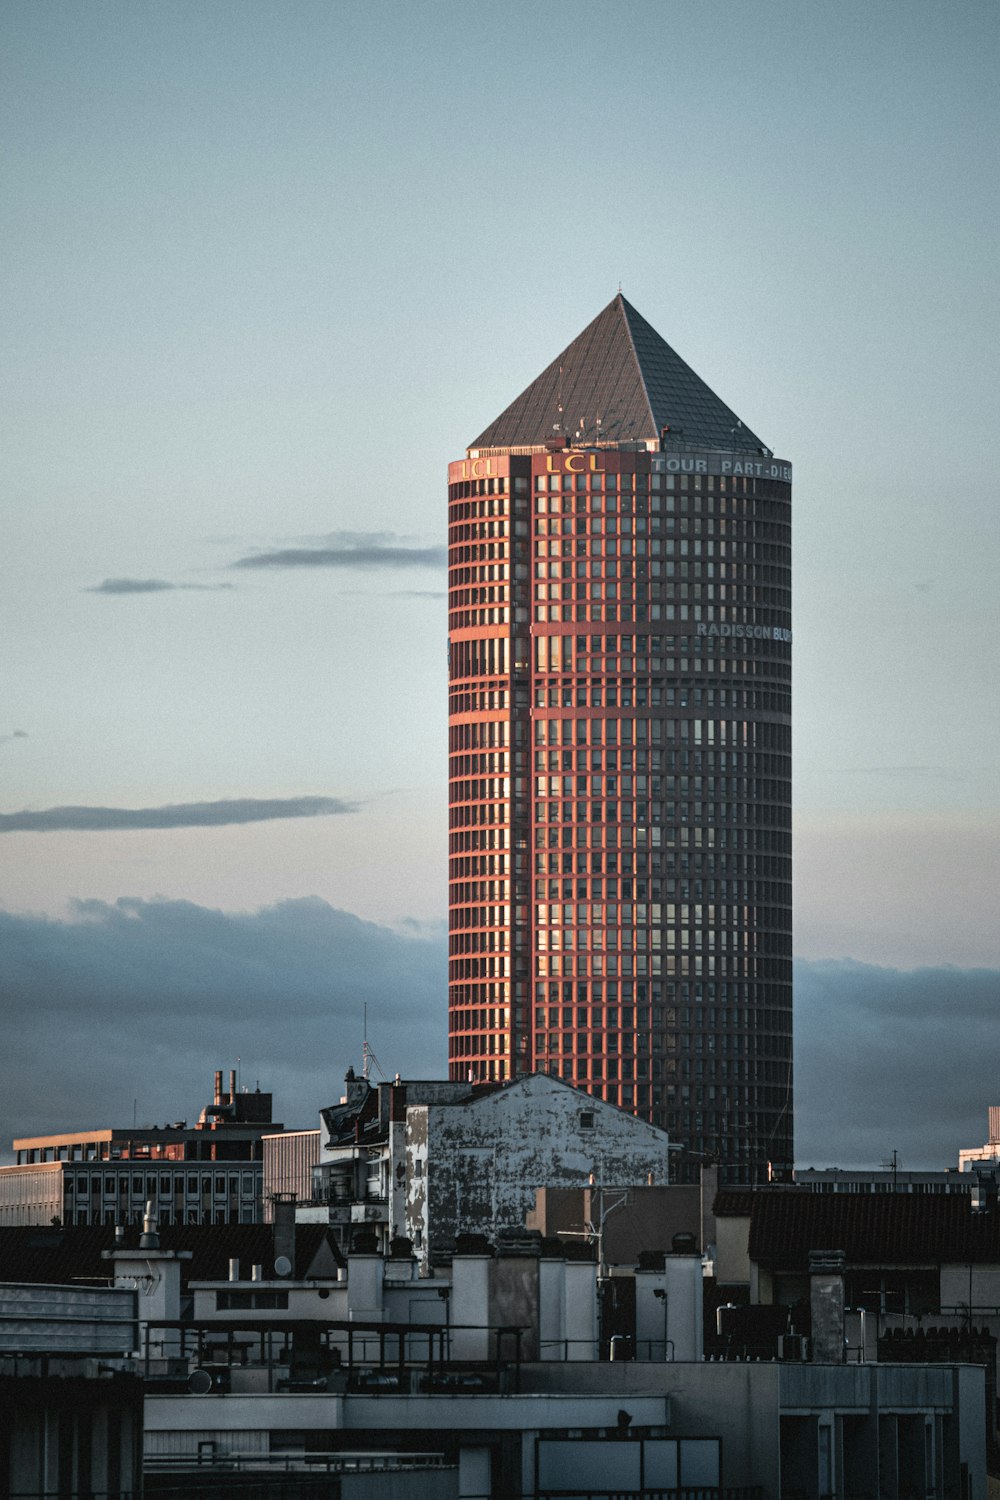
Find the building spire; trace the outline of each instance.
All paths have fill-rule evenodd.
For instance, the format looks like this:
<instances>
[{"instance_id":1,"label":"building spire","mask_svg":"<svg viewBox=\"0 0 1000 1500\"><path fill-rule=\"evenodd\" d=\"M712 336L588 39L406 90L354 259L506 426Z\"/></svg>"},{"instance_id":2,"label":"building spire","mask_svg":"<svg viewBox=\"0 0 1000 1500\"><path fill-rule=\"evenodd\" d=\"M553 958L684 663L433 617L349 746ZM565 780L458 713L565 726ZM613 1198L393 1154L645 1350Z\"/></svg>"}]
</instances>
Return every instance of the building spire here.
<instances>
[{"instance_id":1,"label":"building spire","mask_svg":"<svg viewBox=\"0 0 1000 1500\"><path fill-rule=\"evenodd\" d=\"M623 296L620 285L615 297L590 325L469 445L471 449L543 446L552 438L555 422L560 435L571 435L580 415L601 413L600 443L640 442L655 447L664 426L683 433L686 446L759 452L766 446L680 357Z\"/></svg>"}]
</instances>

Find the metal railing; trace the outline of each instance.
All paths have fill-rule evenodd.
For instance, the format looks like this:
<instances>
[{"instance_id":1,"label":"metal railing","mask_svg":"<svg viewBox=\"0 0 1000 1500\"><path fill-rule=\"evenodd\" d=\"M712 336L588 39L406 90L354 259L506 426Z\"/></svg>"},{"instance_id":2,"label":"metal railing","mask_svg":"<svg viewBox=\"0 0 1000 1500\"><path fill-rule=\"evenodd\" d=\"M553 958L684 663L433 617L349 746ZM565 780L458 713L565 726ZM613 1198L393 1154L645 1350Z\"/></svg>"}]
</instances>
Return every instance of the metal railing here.
<instances>
[{"instance_id":1,"label":"metal railing","mask_svg":"<svg viewBox=\"0 0 1000 1500\"><path fill-rule=\"evenodd\" d=\"M251 1482L243 1476L214 1476L212 1480L201 1484L189 1478L178 1484L162 1484L157 1480L147 1478L144 1488L144 1496L156 1495L161 1500L212 1500L224 1494L238 1495L240 1500L337 1500L340 1494L340 1487L336 1480L305 1474L299 1476L278 1475Z\"/></svg>"},{"instance_id":2,"label":"metal railing","mask_svg":"<svg viewBox=\"0 0 1000 1500\"><path fill-rule=\"evenodd\" d=\"M167 1455L147 1455L144 1464L145 1478L173 1471L199 1469L243 1474L256 1472L284 1474L313 1473L335 1474L452 1468L443 1454L412 1451L351 1452L255 1453L215 1451L211 1454Z\"/></svg>"},{"instance_id":3,"label":"metal railing","mask_svg":"<svg viewBox=\"0 0 1000 1500\"><path fill-rule=\"evenodd\" d=\"M456 1468L441 1454L384 1452L380 1453L224 1454L190 1456L166 1455L146 1457L143 1494L163 1500L203 1500L225 1494L238 1495L241 1500L335 1500L340 1493L340 1477L362 1473L377 1474L435 1472Z\"/></svg>"},{"instance_id":4,"label":"metal railing","mask_svg":"<svg viewBox=\"0 0 1000 1500\"><path fill-rule=\"evenodd\" d=\"M599 1359L600 1338L596 1335L588 1339L540 1339L539 1344L539 1360L549 1362L571 1362L573 1358ZM674 1340L661 1338L635 1341L635 1354L629 1354L628 1358L641 1363L656 1363L673 1362L675 1355ZM583 1351L574 1355L571 1351Z\"/></svg>"}]
</instances>

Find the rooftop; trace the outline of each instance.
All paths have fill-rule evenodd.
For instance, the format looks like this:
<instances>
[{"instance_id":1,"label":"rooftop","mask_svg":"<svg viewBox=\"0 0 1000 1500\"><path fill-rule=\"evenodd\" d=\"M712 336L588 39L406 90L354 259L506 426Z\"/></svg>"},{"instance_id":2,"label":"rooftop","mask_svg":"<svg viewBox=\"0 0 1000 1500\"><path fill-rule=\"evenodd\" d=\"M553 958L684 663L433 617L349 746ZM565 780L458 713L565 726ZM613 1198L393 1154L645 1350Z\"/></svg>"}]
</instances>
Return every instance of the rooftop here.
<instances>
[{"instance_id":1,"label":"rooftop","mask_svg":"<svg viewBox=\"0 0 1000 1500\"><path fill-rule=\"evenodd\" d=\"M960 1262L994 1264L1000 1261L1000 1209L975 1210L970 1195L892 1193L818 1194L798 1189L769 1189L749 1194L719 1193L715 1203L716 1215L750 1215L749 1252L751 1260L780 1271L807 1270L810 1251L829 1248L843 1249L849 1264L926 1265Z\"/></svg>"},{"instance_id":2,"label":"rooftop","mask_svg":"<svg viewBox=\"0 0 1000 1500\"><path fill-rule=\"evenodd\" d=\"M0 1276L7 1282L62 1284L106 1283L112 1277L112 1268L101 1252L136 1247L139 1233L137 1229L127 1231L124 1243L116 1242L114 1226L0 1226ZM257 1263L269 1270L275 1259L274 1226L270 1224L161 1226L158 1231L161 1249L191 1252L192 1259L182 1265L182 1282L227 1280L230 1259L238 1260L246 1276ZM295 1225L295 1262L300 1275L308 1275L313 1264L343 1264L342 1255L326 1225Z\"/></svg>"},{"instance_id":3,"label":"rooftop","mask_svg":"<svg viewBox=\"0 0 1000 1500\"><path fill-rule=\"evenodd\" d=\"M665 429L665 445L757 452L767 447L658 334L620 293L468 448L472 450L541 446L559 436L582 445L606 445L630 442L659 445Z\"/></svg>"}]
</instances>

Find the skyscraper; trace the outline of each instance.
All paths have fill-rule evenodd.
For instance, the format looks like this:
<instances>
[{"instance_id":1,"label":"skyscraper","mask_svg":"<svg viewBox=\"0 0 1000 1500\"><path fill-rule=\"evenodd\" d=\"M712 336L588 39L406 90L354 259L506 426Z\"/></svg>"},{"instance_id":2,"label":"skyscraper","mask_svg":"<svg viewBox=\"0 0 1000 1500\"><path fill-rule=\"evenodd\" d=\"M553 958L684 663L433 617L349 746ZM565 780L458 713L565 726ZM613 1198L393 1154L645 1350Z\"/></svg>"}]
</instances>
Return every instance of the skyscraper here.
<instances>
[{"instance_id":1,"label":"skyscraper","mask_svg":"<svg viewBox=\"0 0 1000 1500\"><path fill-rule=\"evenodd\" d=\"M792 1160L791 1068L790 577L791 470L729 409L620 294L449 467L450 886L449 1065L452 1078L501 1079L542 1068L669 1129L691 1151L719 1160L725 1181L756 1181Z\"/></svg>"}]
</instances>

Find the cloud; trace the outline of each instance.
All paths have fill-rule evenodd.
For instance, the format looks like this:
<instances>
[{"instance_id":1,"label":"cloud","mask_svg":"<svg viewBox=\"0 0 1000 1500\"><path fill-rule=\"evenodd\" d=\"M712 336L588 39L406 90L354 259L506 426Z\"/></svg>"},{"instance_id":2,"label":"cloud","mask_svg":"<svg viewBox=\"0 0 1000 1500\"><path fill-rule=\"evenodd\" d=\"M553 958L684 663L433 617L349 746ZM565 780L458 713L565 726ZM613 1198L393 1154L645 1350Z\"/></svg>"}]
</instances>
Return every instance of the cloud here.
<instances>
[{"instance_id":1,"label":"cloud","mask_svg":"<svg viewBox=\"0 0 1000 1500\"><path fill-rule=\"evenodd\" d=\"M27 739L29 736L25 731L18 729L8 733L0 734L0 744L7 743L17 740Z\"/></svg>"},{"instance_id":2,"label":"cloud","mask_svg":"<svg viewBox=\"0 0 1000 1500\"><path fill-rule=\"evenodd\" d=\"M338 1098L345 1069L360 1062L366 1004L369 1041L388 1076L445 1077L447 940L442 925L408 924L396 932L309 898L239 914L163 899L77 902L67 920L0 912L0 1018L5 1040L0 1086L0 1150L16 1135L130 1122L134 1099L140 1121L192 1118L207 1099L213 1068L241 1066L242 1081L275 1092L276 1118L292 1125L312 1125L318 1109ZM796 1155L799 1165L877 1165L897 1149L903 1168L940 1168L957 1162L958 1149L985 1141L988 1105L996 1102L995 1039L1000 973L947 967L902 971L852 961L796 961Z\"/></svg>"},{"instance_id":3,"label":"cloud","mask_svg":"<svg viewBox=\"0 0 1000 1500\"><path fill-rule=\"evenodd\" d=\"M897 1148L903 1167L940 1169L957 1163L958 1149L981 1144L986 1138L988 1105L998 1103L996 1075L996 1031L1000 994L1000 971L942 966L909 971L844 960L795 961L796 1160L802 1165L877 1165Z\"/></svg>"},{"instance_id":4,"label":"cloud","mask_svg":"<svg viewBox=\"0 0 1000 1500\"><path fill-rule=\"evenodd\" d=\"M292 818L307 818L355 812L358 804L326 796L305 796L285 799L234 799L200 803L175 804L149 808L124 808L81 806L65 806L0 815L0 833L70 831L108 831L228 826Z\"/></svg>"},{"instance_id":5,"label":"cloud","mask_svg":"<svg viewBox=\"0 0 1000 1500\"><path fill-rule=\"evenodd\" d=\"M310 898L246 913L228 913L178 901L77 902L67 920L0 912L0 1011L5 1039L1 1094L0 1151L17 1135L131 1123L134 1101L140 1123L194 1118L210 1097L213 1069L240 1066L242 1082L275 1093L275 1119L297 1127L314 1125L318 1109L339 1099L347 1065L360 1069L366 1005L369 1041L387 1076L445 1077L447 942L442 932L419 937L392 931Z\"/></svg>"},{"instance_id":6,"label":"cloud","mask_svg":"<svg viewBox=\"0 0 1000 1500\"><path fill-rule=\"evenodd\" d=\"M234 586L228 582L206 584L190 583L179 583L158 579L108 578L98 585L85 588L81 591L107 595L129 595L157 593L167 591L208 591L231 590Z\"/></svg>"},{"instance_id":7,"label":"cloud","mask_svg":"<svg viewBox=\"0 0 1000 1500\"><path fill-rule=\"evenodd\" d=\"M314 543L255 551L229 565L235 569L306 568L372 569L381 568L398 569L415 567L443 568L447 561L447 549L443 546L420 547L412 545L408 540L393 533L334 532Z\"/></svg>"}]
</instances>

